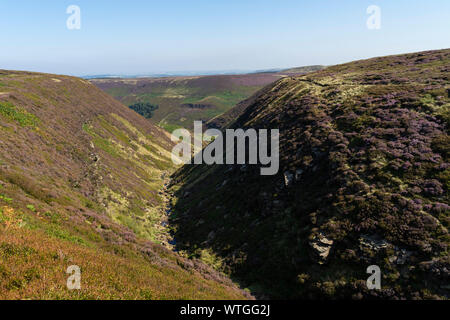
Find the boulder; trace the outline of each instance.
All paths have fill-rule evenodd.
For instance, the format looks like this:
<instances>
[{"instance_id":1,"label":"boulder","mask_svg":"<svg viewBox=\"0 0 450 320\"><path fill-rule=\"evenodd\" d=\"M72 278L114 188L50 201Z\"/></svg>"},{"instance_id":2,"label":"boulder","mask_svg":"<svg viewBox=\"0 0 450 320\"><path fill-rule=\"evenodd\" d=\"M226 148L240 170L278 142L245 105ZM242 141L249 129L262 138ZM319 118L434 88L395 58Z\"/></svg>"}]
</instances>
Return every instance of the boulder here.
<instances>
[{"instance_id":1,"label":"boulder","mask_svg":"<svg viewBox=\"0 0 450 320\"><path fill-rule=\"evenodd\" d=\"M312 249L313 253L313 258L315 258L316 262L320 264L321 264L325 263L329 255L334 242L333 240L326 238L322 233L318 233L320 234L314 236L310 243L309 243Z\"/></svg>"}]
</instances>

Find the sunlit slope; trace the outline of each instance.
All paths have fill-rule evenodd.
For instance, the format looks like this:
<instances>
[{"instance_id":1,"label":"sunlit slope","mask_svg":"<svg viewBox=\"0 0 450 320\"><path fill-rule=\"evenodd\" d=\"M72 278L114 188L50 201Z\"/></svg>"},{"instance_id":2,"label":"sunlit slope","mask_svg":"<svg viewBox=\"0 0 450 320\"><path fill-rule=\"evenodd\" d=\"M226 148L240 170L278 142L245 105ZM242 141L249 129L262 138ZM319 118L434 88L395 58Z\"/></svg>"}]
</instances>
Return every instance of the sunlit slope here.
<instances>
[{"instance_id":1,"label":"sunlit slope","mask_svg":"<svg viewBox=\"0 0 450 320\"><path fill-rule=\"evenodd\" d=\"M276 74L256 74L254 75L229 75L207 76L130 79L95 79L90 81L112 96L125 104L129 105L139 102L147 102L158 105L159 109L155 111L152 121L171 132L176 128L182 127L192 129L194 120L201 120L206 121L228 110L241 101L245 99L264 86L282 77Z\"/></svg>"},{"instance_id":2,"label":"sunlit slope","mask_svg":"<svg viewBox=\"0 0 450 320\"><path fill-rule=\"evenodd\" d=\"M172 144L166 133L84 80L72 77L22 72L0 71L0 298L133 298L151 299L178 298L243 298L242 293L227 279L197 262L184 259L153 242L161 242L160 214L159 206L162 200L159 192L164 182L162 176L173 170L170 154ZM69 265L81 266L83 279L81 291L69 292L65 286L67 277L65 271Z\"/></svg>"},{"instance_id":3,"label":"sunlit slope","mask_svg":"<svg viewBox=\"0 0 450 320\"><path fill-rule=\"evenodd\" d=\"M268 72L234 75L223 75L180 77L123 79L94 79L90 81L97 86L115 98L127 105L131 105L140 102L144 102L159 106L151 121L171 132L178 127L193 129L193 122L197 120L208 121L231 109L242 100L246 99L265 86L287 75L306 73L323 68L320 66L313 66L309 67L302 67L279 72Z\"/></svg>"}]
</instances>

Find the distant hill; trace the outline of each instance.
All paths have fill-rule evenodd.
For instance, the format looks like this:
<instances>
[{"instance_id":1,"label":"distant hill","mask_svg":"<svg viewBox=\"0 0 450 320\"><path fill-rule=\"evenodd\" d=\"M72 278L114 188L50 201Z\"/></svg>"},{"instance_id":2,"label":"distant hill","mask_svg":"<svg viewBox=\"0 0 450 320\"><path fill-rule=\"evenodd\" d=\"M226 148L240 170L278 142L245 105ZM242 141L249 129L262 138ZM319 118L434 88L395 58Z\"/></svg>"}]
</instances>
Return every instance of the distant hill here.
<instances>
[{"instance_id":1,"label":"distant hill","mask_svg":"<svg viewBox=\"0 0 450 320\"><path fill-rule=\"evenodd\" d=\"M168 231L161 226L165 199L163 195L165 177L174 169L171 159L172 143L167 133L83 79L65 76L0 70L0 299L241 299L250 297L224 276L196 260L188 260L167 249ZM65 270L72 265L80 266L82 273L81 290L69 291L66 287L68 275Z\"/></svg>"},{"instance_id":2,"label":"distant hill","mask_svg":"<svg viewBox=\"0 0 450 320\"><path fill-rule=\"evenodd\" d=\"M179 127L192 129L194 120L200 120L207 121L226 112L240 102L246 99L265 86L276 81L285 76L317 70L318 66L297 68L294 71L275 71L233 75L184 76L155 78L113 79L109 78L103 79L90 79L91 82L118 100L127 105L143 102L158 105L159 109L155 111L152 121L170 132ZM186 108L186 105L207 105L209 108Z\"/></svg>"},{"instance_id":3,"label":"distant hill","mask_svg":"<svg viewBox=\"0 0 450 320\"><path fill-rule=\"evenodd\" d=\"M450 109L450 49L370 59L334 66L301 76L285 77L266 87L232 110L232 115L221 123L231 128L280 129L280 172L274 176L261 176L258 165L186 165L174 175L174 189L179 197L172 222L177 228L176 236L180 247L199 257L206 251L212 253L221 263L220 267L248 287L259 297L285 298L348 299L426 299L449 298L450 268L450 197L450 144L449 131ZM369 290L366 285L367 267L377 265L382 273L381 290Z\"/></svg>"},{"instance_id":4,"label":"distant hill","mask_svg":"<svg viewBox=\"0 0 450 320\"><path fill-rule=\"evenodd\" d=\"M223 128L236 119L254 100L254 99L258 94L258 92L253 95L241 101L229 110L207 121L206 126L210 128ZM326 68L323 66L307 66L305 67L301 67L289 69L282 70L275 73L282 77L303 75L304 74L317 71Z\"/></svg>"},{"instance_id":5,"label":"distant hill","mask_svg":"<svg viewBox=\"0 0 450 320\"><path fill-rule=\"evenodd\" d=\"M307 66L299 67L295 68L285 69L279 72L279 73L287 75L296 75L308 73L317 71L321 70L325 68L325 66L319 65L314 65L312 66Z\"/></svg>"}]
</instances>

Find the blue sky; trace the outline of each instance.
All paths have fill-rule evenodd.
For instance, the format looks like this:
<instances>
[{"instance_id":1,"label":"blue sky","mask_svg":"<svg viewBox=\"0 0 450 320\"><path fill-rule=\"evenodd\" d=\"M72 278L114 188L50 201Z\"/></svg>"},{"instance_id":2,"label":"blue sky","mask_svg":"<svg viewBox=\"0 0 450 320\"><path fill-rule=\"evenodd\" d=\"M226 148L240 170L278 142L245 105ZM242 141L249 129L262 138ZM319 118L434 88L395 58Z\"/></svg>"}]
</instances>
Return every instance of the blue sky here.
<instances>
[{"instance_id":1,"label":"blue sky","mask_svg":"<svg viewBox=\"0 0 450 320\"><path fill-rule=\"evenodd\" d=\"M0 0L0 69L26 70L75 75L104 74L136 74L191 71L238 70L251 70L289 67L316 64L335 64L358 59L384 55L450 47L450 1L446 0L339 0L208 0L169 0L163 1L141 0ZM81 10L81 30L68 30L66 25L68 5L78 5ZM378 5L381 9L381 30L369 30L365 24L369 16L366 12L368 5Z\"/></svg>"}]
</instances>

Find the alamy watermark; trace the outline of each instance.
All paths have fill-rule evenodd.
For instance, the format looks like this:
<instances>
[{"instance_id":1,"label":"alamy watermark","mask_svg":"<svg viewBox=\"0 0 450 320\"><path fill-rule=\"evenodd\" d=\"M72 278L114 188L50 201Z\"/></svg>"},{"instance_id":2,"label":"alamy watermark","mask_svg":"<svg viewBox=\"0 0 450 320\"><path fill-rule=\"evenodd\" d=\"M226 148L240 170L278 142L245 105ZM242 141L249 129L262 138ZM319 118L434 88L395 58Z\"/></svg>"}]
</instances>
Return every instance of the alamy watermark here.
<instances>
[{"instance_id":1,"label":"alamy watermark","mask_svg":"<svg viewBox=\"0 0 450 320\"><path fill-rule=\"evenodd\" d=\"M261 164L260 171L261 175L274 175L278 173L279 167L279 129L273 129L270 130L264 129L257 130L253 129L227 129L224 136L223 132L217 129L209 129L203 132L202 121L194 121L194 134L193 139L189 130L183 129L177 129L172 134L172 141L179 143L172 149L172 159L175 164L206 164L210 165L215 164ZM210 142L203 150L203 142Z\"/></svg>"},{"instance_id":2,"label":"alamy watermark","mask_svg":"<svg viewBox=\"0 0 450 320\"><path fill-rule=\"evenodd\" d=\"M81 270L79 266L75 265L72 265L67 268L66 273L70 275L67 280L66 284L68 289L71 290L80 290L81 288Z\"/></svg>"},{"instance_id":3,"label":"alamy watermark","mask_svg":"<svg viewBox=\"0 0 450 320\"><path fill-rule=\"evenodd\" d=\"M66 23L67 29L72 30L80 30L81 28L81 10L79 6L75 5L71 5L67 7L66 12L66 13L70 15L67 20Z\"/></svg>"},{"instance_id":4,"label":"alamy watermark","mask_svg":"<svg viewBox=\"0 0 450 320\"><path fill-rule=\"evenodd\" d=\"M377 30L381 29L381 8L376 5L372 5L367 8L366 12L370 15L366 22L367 28L370 30Z\"/></svg>"},{"instance_id":5,"label":"alamy watermark","mask_svg":"<svg viewBox=\"0 0 450 320\"><path fill-rule=\"evenodd\" d=\"M370 291L375 289L380 290L381 288L381 270L379 266L375 265L372 265L367 268L366 272L371 275L367 280L366 285L367 283L367 287Z\"/></svg>"},{"instance_id":6,"label":"alamy watermark","mask_svg":"<svg viewBox=\"0 0 450 320\"><path fill-rule=\"evenodd\" d=\"M66 22L67 29L72 30L81 30L81 8L77 5L69 5L66 10L66 14L70 15ZM371 16L369 16L366 22L366 25L369 30L377 30L381 29L381 8L376 5L371 5L366 9L366 13Z\"/></svg>"}]
</instances>

